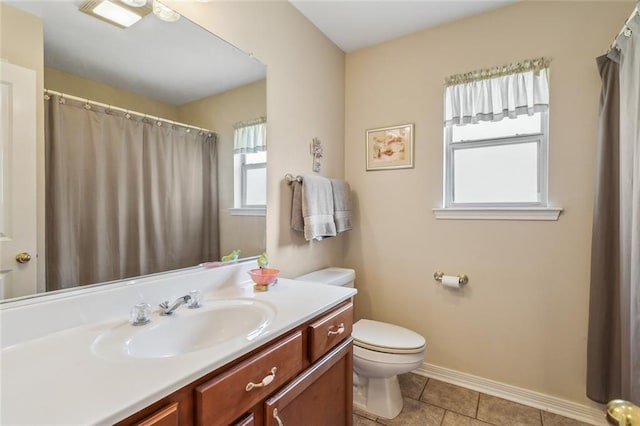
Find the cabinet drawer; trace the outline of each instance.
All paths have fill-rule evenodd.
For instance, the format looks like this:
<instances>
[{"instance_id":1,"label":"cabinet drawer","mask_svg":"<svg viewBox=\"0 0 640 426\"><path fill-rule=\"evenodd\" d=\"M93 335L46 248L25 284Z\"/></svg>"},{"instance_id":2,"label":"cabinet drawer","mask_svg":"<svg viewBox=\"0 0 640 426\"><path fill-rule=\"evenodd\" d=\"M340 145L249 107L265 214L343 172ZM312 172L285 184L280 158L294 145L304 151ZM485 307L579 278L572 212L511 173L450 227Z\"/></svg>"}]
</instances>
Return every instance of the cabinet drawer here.
<instances>
[{"instance_id":1,"label":"cabinet drawer","mask_svg":"<svg viewBox=\"0 0 640 426\"><path fill-rule=\"evenodd\" d=\"M148 417L137 423L136 422L136 426L178 426L179 422L178 403L174 403L160 410Z\"/></svg>"},{"instance_id":2,"label":"cabinet drawer","mask_svg":"<svg viewBox=\"0 0 640 426\"><path fill-rule=\"evenodd\" d=\"M286 337L235 367L196 388L196 422L201 425L227 425L240 416L292 378L302 369L302 333L299 331L293 335Z\"/></svg>"},{"instance_id":3,"label":"cabinet drawer","mask_svg":"<svg viewBox=\"0 0 640 426\"><path fill-rule=\"evenodd\" d=\"M329 313L308 326L309 344L309 362L314 362L347 337L351 335L353 322L353 304L349 303Z\"/></svg>"},{"instance_id":4,"label":"cabinet drawer","mask_svg":"<svg viewBox=\"0 0 640 426\"><path fill-rule=\"evenodd\" d=\"M234 424L233 426L255 426L255 421L253 413L250 413L235 423Z\"/></svg>"}]
</instances>

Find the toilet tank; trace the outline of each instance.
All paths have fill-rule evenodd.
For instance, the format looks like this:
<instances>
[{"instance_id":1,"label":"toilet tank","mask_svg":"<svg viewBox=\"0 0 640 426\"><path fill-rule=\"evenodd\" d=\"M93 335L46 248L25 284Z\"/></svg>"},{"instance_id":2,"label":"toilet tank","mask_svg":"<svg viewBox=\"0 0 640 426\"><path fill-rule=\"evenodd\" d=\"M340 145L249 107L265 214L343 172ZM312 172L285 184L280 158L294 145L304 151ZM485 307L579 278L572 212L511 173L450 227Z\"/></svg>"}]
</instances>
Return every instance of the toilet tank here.
<instances>
[{"instance_id":1,"label":"toilet tank","mask_svg":"<svg viewBox=\"0 0 640 426\"><path fill-rule=\"evenodd\" d=\"M350 287L354 287L355 273L353 269L333 267L322 269L294 278L297 280L320 283L324 284Z\"/></svg>"}]
</instances>

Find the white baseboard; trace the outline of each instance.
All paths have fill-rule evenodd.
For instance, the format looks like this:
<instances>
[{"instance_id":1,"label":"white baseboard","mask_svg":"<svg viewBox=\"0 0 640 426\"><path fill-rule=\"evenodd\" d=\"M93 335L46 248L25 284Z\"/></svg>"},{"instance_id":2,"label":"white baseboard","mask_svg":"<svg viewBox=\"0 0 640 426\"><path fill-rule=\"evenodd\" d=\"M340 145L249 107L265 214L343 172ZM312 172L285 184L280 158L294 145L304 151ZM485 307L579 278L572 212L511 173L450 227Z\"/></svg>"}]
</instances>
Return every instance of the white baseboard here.
<instances>
[{"instance_id":1,"label":"white baseboard","mask_svg":"<svg viewBox=\"0 0 640 426\"><path fill-rule=\"evenodd\" d=\"M598 407L596 403L592 406L580 404L526 389L495 381L481 377L445 368L424 362L422 367L412 372L420 375L467 388L480 392L547 411L597 426L608 426L605 416L605 406Z\"/></svg>"}]
</instances>

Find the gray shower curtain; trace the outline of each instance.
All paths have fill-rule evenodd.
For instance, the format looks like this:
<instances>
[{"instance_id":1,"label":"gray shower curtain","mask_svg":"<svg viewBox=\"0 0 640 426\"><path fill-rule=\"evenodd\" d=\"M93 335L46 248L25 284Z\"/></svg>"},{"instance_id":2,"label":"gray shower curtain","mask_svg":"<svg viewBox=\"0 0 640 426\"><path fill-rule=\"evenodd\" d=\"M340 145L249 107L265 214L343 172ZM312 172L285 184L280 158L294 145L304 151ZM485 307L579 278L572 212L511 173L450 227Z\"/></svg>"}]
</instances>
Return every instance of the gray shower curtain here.
<instances>
[{"instance_id":1,"label":"gray shower curtain","mask_svg":"<svg viewBox=\"0 0 640 426\"><path fill-rule=\"evenodd\" d=\"M47 291L125 278L196 265L202 262L219 258L216 136L162 122L158 122L92 105L89 110L83 102L52 96L45 102L46 242L46 279Z\"/></svg>"},{"instance_id":2,"label":"gray shower curtain","mask_svg":"<svg viewBox=\"0 0 640 426\"><path fill-rule=\"evenodd\" d=\"M619 395L621 388L620 351L620 254L619 245L620 237L619 214L619 77L618 63L605 56L596 58L602 82L600 105L595 198L592 237L590 303L589 318L587 365L587 395L593 400L604 403L612 399L611 395Z\"/></svg>"},{"instance_id":3,"label":"gray shower curtain","mask_svg":"<svg viewBox=\"0 0 640 426\"><path fill-rule=\"evenodd\" d=\"M627 25L630 33L621 35L618 44L620 48L620 87L621 93L620 138L620 164L621 262L622 338L622 376L623 398L640 405L640 14L636 13Z\"/></svg>"},{"instance_id":4,"label":"gray shower curtain","mask_svg":"<svg viewBox=\"0 0 640 426\"><path fill-rule=\"evenodd\" d=\"M592 262L587 361L587 395L595 401L602 402L622 398L640 405L640 16L636 13L627 24L629 30L620 35L615 43L620 50L612 50L607 57L597 58L603 83L599 127L598 178L596 189L592 246Z\"/></svg>"}]
</instances>

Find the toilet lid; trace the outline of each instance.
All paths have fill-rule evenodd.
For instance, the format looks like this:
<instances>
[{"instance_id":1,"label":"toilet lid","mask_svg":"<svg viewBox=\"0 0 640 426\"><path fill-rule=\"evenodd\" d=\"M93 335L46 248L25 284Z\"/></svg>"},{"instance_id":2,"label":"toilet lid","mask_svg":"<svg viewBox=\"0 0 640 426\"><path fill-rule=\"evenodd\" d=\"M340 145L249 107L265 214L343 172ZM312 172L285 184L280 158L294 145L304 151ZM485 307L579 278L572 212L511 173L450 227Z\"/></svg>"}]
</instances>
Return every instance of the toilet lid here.
<instances>
[{"instance_id":1,"label":"toilet lid","mask_svg":"<svg viewBox=\"0 0 640 426\"><path fill-rule=\"evenodd\" d=\"M422 351L425 346L425 339L420 335L412 331L402 327L382 322L370 320L362 319L353 324L352 335L355 345L376 351L390 353L416 353Z\"/></svg>"}]
</instances>

